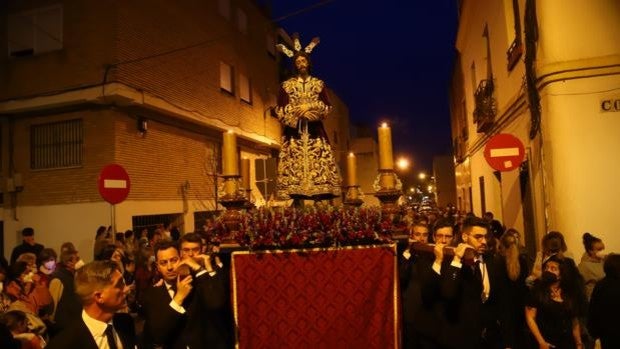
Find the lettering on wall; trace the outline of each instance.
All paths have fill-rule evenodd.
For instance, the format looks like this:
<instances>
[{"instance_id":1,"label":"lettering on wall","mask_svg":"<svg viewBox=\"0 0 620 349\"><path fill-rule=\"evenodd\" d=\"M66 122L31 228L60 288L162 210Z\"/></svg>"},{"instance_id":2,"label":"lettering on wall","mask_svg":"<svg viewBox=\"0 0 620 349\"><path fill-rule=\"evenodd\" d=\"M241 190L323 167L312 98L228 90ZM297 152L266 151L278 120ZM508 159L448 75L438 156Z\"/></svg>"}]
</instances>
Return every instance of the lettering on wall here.
<instances>
[{"instance_id":1,"label":"lettering on wall","mask_svg":"<svg viewBox=\"0 0 620 349\"><path fill-rule=\"evenodd\" d=\"M601 100L600 105L601 112L620 112L620 96L615 96L611 97L605 98Z\"/></svg>"}]
</instances>

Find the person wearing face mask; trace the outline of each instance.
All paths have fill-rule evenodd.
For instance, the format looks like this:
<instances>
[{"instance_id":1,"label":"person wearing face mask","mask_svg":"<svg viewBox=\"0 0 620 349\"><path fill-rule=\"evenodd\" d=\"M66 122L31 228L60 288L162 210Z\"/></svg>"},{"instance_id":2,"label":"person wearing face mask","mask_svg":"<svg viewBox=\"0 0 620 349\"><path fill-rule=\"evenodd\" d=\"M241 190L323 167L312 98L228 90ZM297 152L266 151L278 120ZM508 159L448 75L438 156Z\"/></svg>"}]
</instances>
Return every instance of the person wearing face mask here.
<instances>
[{"instance_id":1,"label":"person wearing face mask","mask_svg":"<svg viewBox=\"0 0 620 349\"><path fill-rule=\"evenodd\" d=\"M561 349L583 348L580 325L578 318L579 310L578 291L574 289L575 283L570 280L570 275L567 271L566 259L559 255L552 255L543 264L541 278L537 281L529 294L525 309L526 322L533 338L533 346L541 349L556 348Z\"/></svg>"},{"instance_id":2,"label":"person wearing face mask","mask_svg":"<svg viewBox=\"0 0 620 349\"><path fill-rule=\"evenodd\" d=\"M60 248L61 253L65 252L75 252L77 255L78 259L74 266L76 271L77 270L81 268L81 267L85 265L85 264L84 260L80 257L77 250L72 242L66 242L61 245L61 250Z\"/></svg>"},{"instance_id":3,"label":"person wearing face mask","mask_svg":"<svg viewBox=\"0 0 620 349\"><path fill-rule=\"evenodd\" d=\"M47 287L49 287L49 283L51 276L51 274L55 271L56 267L57 254L53 249L49 248L44 248L41 252L38 257L38 264L40 265L38 269L38 273L42 283Z\"/></svg>"},{"instance_id":4,"label":"person wearing face mask","mask_svg":"<svg viewBox=\"0 0 620 349\"><path fill-rule=\"evenodd\" d=\"M605 250L605 246L600 238L598 238L587 232L582 236L585 251L578 266L579 271L585 282L585 286L586 296L589 302L594 287L598 281L602 279L605 275L603 268L603 262L606 255L604 251Z\"/></svg>"}]
</instances>

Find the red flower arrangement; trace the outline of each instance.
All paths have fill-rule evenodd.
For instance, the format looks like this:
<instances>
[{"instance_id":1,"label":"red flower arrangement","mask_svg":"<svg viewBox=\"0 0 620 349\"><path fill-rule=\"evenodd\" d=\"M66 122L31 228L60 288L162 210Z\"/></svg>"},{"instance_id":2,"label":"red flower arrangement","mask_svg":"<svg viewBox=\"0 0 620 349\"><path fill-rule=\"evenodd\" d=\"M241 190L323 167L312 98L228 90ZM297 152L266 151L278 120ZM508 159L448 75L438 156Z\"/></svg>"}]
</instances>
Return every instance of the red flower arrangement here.
<instances>
[{"instance_id":1,"label":"red flower arrangement","mask_svg":"<svg viewBox=\"0 0 620 349\"><path fill-rule=\"evenodd\" d=\"M225 237L232 237L239 245L254 249L288 249L295 248L328 247L376 244L392 242L391 235L392 231L402 228L398 224L394 224L388 219L383 218L378 208L339 208L335 207L319 208L313 206L305 209L287 208L261 208L246 211L242 217L241 227L238 231L230 232L219 218L206 232L212 242L220 241Z\"/></svg>"}]
</instances>

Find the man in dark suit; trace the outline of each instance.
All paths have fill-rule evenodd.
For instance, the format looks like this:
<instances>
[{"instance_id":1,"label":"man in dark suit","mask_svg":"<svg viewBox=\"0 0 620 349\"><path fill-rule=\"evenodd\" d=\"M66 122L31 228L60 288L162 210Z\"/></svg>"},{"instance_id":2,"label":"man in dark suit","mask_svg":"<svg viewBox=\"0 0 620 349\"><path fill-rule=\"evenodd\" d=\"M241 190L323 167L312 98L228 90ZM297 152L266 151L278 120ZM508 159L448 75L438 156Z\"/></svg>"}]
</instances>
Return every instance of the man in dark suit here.
<instances>
[{"instance_id":1,"label":"man in dark suit","mask_svg":"<svg viewBox=\"0 0 620 349\"><path fill-rule=\"evenodd\" d=\"M110 261L97 261L85 265L76 272L75 281L75 291L81 300L83 307L81 317L76 320L52 339L46 348L51 349L77 348L82 349L133 349L136 345L133 319L127 314L116 312L126 306L126 296L128 289L124 282L124 278L115 263Z\"/></svg>"},{"instance_id":2,"label":"man in dark suit","mask_svg":"<svg viewBox=\"0 0 620 349\"><path fill-rule=\"evenodd\" d=\"M160 284L150 287L145 293L142 307L145 317L144 346L148 348L161 347L165 349L208 348L208 342L206 338L204 311L208 309L219 309L224 303L225 299L224 290L216 272L211 265L210 256L202 255L196 257L203 260L204 267L197 263L195 258L188 257L182 260L175 242L162 240L154 246L157 268L163 279Z\"/></svg>"},{"instance_id":3,"label":"man in dark suit","mask_svg":"<svg viewBox=\"0 0 620 349\"><path fill-rule=\"evenodd\" d=\"M498 342L497 312L493 286L495 278L493 260L487 253L487 241L488 229L485 221L477 217L470 217L463 222L462 233L463 243L459 244L455 250L451 264L441 266L441 295L444 308L442 330L439 340L442 347L449 348L488 348L495 347ZM473 255L464 259L467 250ZM436 259L439 253L436 249Z\"/></svg>"},{"instance_id":4,"label":"man in dark suit","mask_svg":"<svg viewBox=\"0 0 620 349\"><path fill-rule=\"evenodd\" d=\"M422 222L415 222L410 235L410 248L402 254L401 265L401 284L403 288L403 314L404 330L403 347L421 349L436 348L437 338L440 332L442 303L439 295L440 275L435 272L432 267L434 262L433 253L423 252L412 248L414 243L428 243L428 228ZM443 218L437 221L433 228L433 239L436 243L437 248L443 249L446 245L450 245L453 240L453 225L451 221ZM439 260L439 270L444 262Z\"/></svg>"},{"instance_id":5,"label":"man in dark suit","mask_svg":"<svg viewBox=\"0 0 620 349\"><path fill-rule=\"evenodd\" d=\"M225 290L225 300L220 308L214 309L206 306L201 312L201 317L203 326L205 345L210 349L225 349L234 347L234 323L232 309L230 302L229 291L229 280L227 270L219 258L216 253L204 253L202 237L195 233L186 233L179 240L180 254L182 259L189 258L193 259L198 263L204 265L206 270L213 270L212 275L215 279L210 281L221 283L221 287ZM214 260L206 257L210 254Z\"/></svg>"},{"instance_id":6,"label":"man in dark suit","mask_svg":"<svg viewBox=\"0 0 620 349\"><path fill-rule=\"evenodd\" d=\"M14 264L19 256L24 253L32 253L38 257L44 246L35 242L34 233L34 229L30 227L27 227L22 230L21 234L23 239L23 243L15 247L12 252L10 257L10 261L11 265Z\"/></svg>"}]
</instances>

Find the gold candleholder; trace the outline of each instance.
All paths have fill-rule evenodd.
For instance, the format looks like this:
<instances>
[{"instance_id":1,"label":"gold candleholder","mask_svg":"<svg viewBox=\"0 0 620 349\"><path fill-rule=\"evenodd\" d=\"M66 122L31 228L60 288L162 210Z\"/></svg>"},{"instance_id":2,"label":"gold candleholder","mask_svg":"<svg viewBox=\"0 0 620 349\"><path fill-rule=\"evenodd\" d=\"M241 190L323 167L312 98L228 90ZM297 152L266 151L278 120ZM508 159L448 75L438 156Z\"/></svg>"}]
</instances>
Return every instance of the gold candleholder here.
<instances>
[{"instance_id":1,"label":"gold candleholder","mask_svg":"<svg viewBox=\"0 0 620 349\"><path fill-rule=\"evenodd\" d=\"M223 223L227 228L227 230L231 233L238 231L240 227L242 215L241 214L241 210L245 209L247 200L245 195L243 195L238 189L240 175L223 175L224 181L223 188L224 186L224 194L218 200L220 204L226 208L226 210L221 218ZM223 241L232 240L232 236L222 237Z\"/></svg>"},{"instance_id":2,"label":"gold candleholder","mask_svg":"<svg viewBox=\"0 0 620 349\"><path fill-rule=\"evenodd\" d=\"M402 184L393 169L380 169L374 184L375 196L381 201L382 214L392 217L400 212L397 202L402 194Z\"/></svg>"},{"instance_id":3,"label":"gold candleholder","mask_svg":"<svg viewBox=\"0 0 620 349\"><path fill-rule=\"evenodd\" d=\"M351 186L347 186L344 203L345 206L355 207L359 207L365 202L359 197L362 196L359 185L349 185Z\"/></svg>"}]
</instances>

